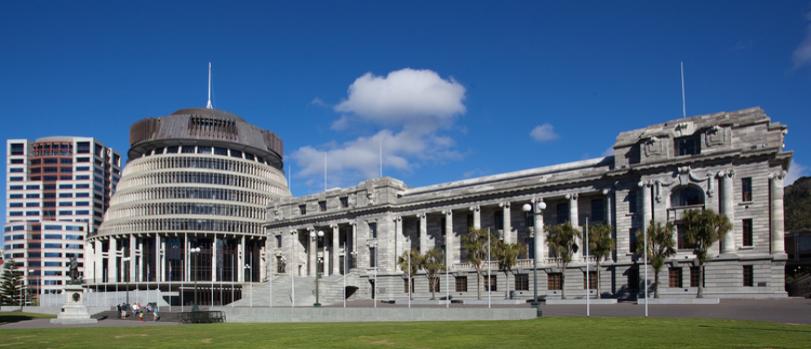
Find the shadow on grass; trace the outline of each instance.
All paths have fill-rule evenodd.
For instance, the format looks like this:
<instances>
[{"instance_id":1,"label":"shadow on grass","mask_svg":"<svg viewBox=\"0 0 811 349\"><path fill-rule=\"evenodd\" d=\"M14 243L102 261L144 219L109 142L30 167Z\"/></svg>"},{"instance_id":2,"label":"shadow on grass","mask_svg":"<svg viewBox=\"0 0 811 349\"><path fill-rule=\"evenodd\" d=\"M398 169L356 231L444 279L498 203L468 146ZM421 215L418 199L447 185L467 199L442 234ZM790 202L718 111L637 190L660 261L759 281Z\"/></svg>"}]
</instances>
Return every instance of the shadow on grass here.
<instances>
[{"instance_id":1,"label":"shadow on grass","mask_svg":"<svg viewBox=\"0 0 811 349\"><path fill-rule=\"evenodd\" d=\"M40 318L50 318L54 316L42 314L36 314L20 312L7 312L5 313L0 313L0 326L7 324L30 320Z\"/></svg>"},{"instance_id":2,"label":"shadow on grass","mask_svg":"<svg viewBox=\"0 0 811 349\"><path fill-rule=\"evenodd\" d=\"M698 325L697 327L711 328L716 329L743 330L752 331L777 332L792 332L807 333L811 333L811 330L787 329L767 328L745 327L718 326L706 325Z\"/></svg>"}]
</instances>

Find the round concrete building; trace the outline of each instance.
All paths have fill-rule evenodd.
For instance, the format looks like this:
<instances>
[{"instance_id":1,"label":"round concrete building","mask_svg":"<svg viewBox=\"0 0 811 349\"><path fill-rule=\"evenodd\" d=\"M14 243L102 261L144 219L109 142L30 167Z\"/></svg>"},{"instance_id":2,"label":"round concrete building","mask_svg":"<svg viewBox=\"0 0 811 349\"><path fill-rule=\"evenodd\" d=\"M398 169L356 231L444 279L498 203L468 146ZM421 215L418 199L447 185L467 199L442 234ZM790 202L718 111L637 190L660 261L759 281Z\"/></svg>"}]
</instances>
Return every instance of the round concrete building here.
<instances>
[{"instance_id":1,"label":"round concrete building","mask_svg":"<svg viewBox=\"0 0 811 349\"><path fill-rule=\"evenodd\" d=\"M242 284L266 281L266 237L263 230L266 208L274 197L289 197L290 193L283 172L283 143L274 133L251 125L235 115L217 109L181 109L168 116L140 120L131 127L128 161L99 232L89 238L86 261L85 283L93 290L126 291L131 301L131 291L139 292L141 301L160 299L173 304L226 304L240 298Z\"/></svg>"}]
</instances>

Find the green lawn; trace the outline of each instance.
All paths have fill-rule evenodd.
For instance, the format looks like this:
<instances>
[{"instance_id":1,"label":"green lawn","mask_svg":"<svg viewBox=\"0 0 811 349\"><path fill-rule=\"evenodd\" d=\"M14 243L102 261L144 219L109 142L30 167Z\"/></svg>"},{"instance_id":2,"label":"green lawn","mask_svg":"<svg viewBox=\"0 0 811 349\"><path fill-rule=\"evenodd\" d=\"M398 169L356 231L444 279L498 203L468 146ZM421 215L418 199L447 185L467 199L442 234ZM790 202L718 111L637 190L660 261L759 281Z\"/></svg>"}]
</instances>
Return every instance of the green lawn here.
<instances>
[{"instance_id":1,"label":"green lawn","mask_svg":"<svg viewBox=\"0 0 811 349\"><path fill-rule=\"evenodd\" d=\"M811 325L789 325L761 322L683 319L596 318L546 318L526 321L497 321L336 324L231 324L189 325L125 328L93 328L16 330L0 329L0 348L119 348L130 347L153 348L231 347L236 348L370 348L377 347L406 348L514 348L525 349L541 347L556 348L689 348L808 348L811 343Z\"/></svg>"},{"instance_id":2,"label":"green lawn","mask_svg":"<svg viewBox=\"0 0 811 349\"><path fill-rule=\"evenodd\" d=\"M22 321L29 320L36 318L53 318L53 315L21 312L0 312L0 325L10 323ZM2 347L1 343L0 347Z\"/></svg>"}]
</instances>

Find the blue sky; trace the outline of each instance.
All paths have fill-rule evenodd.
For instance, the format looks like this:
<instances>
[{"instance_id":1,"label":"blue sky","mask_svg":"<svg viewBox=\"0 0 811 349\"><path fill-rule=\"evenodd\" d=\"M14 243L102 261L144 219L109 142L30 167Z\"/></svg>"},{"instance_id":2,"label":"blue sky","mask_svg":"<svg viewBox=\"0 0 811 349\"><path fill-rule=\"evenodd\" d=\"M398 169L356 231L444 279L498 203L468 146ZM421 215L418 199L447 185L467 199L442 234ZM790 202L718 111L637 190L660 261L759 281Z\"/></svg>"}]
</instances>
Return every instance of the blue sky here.
<instances>
[{"instance_id":1,"label":"blue sky","mask_svg":"<svg viewBox=\"0 0 811 349\"><path fill-rule=\"evenodd\" d=\"M214 104L284 138L288 165L292 163L294 195L321 191L323 153L329 154L329 187L351 185L377 173L377 143L384 143L385 174L403 179L411 187L600 156L611 146L617 133L681 116L679 61L686 65L687 110L690 115L762 106L772 118L789 126L787 149L796 151L793 175L808 174L811 122L811 5L810 1L632 2L490 2L382 1L222 3L130 2L4 1L0 5L0 112L5 125L0 130L2 138L35 138L52 135L92 136L126 154L129 126L141 117L166 115L179 108L205 106L207 62L214 63Z\"/></svg>"}]
</instances>

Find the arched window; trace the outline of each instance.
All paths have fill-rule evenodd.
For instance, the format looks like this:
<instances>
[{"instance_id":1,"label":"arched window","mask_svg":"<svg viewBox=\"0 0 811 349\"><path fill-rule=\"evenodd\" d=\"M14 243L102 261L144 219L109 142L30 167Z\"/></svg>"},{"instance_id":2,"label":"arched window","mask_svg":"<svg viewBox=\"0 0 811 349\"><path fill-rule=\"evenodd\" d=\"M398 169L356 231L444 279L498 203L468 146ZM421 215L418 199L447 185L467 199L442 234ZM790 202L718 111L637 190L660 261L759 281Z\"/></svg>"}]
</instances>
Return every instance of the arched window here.
<instances>
[{"instance_id":1,"label":"arched window","mask_svg":"<svg viewBox=\"0 0 811 349\"><path fill-rule=\"evenodd\" d=\"M670 199L671 201L671 208L674 208L688 206L703 205L705 201L705 196L702 189L694 185L685 185L676 187L672 190Z\"/></svg>"}]
</instances>

